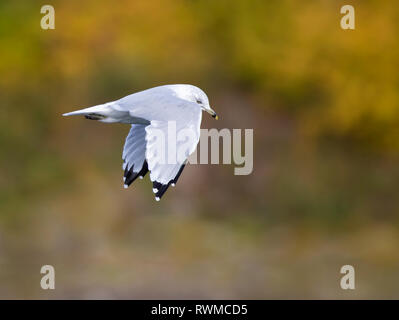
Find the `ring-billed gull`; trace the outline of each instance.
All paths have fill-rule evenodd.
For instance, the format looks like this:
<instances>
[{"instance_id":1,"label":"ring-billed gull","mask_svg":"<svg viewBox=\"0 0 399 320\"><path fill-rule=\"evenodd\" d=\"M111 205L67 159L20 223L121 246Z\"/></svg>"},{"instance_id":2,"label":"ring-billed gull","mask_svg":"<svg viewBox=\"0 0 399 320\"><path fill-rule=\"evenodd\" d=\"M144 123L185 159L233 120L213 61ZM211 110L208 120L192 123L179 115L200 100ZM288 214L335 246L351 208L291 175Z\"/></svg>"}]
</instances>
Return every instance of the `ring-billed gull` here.
<instances>
[{"instance_id":1,"label":"ring-billed gull","mask_svg":"<svg viewBox=\"0 0 399 320\"><path fill-rule=\"evenodd\" d=\"M126 139L123 151L124 187L127 188L138 177L142 179L150 170L150 178L153 183L153 191L158 202L171 184L175 185L187 161L187 157L196 149L200 136L200 125L203 111L210 113L214 118L219 119L210 106L207 95L200 89L192 85L178 85L167 85L156 87L132 94L118 100L72 112L63 114L64 116L81 115L88 119L109 123L117 122L131 124L131 129ZM190 139L179 139L179 134L182 133ZM165 154L160 154L169 152L166 157L170 161L165 161ZM163 136L163 140L158 137ZM175 129L174 133L171 127Z\"/></svg>"}]
</instances>

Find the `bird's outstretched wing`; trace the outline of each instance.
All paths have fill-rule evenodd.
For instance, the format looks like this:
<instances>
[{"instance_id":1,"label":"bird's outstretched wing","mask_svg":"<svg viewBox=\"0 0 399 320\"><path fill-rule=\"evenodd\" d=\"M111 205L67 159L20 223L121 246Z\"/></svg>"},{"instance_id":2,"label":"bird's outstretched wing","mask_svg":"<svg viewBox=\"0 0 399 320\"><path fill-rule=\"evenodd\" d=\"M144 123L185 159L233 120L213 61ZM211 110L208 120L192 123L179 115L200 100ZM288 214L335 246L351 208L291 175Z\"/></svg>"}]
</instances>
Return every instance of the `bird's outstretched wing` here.
<instances>
[{"instance_id":1,"label":"bird's outstretched wing","mask_svg":"<svg viewBox=\"0 0 399 320\"><path fill-rule=\"evenodd\" d=\"M143 178L148 171L148 166L145 158L146 146L146 141L145 139L146 133L145 129L146 125L142 124L133 124L125 142L122 158L124 162L123 164L124 174L124 183L125 189L138 178L137 177Z\"/></svg>"},{"instance_id":2,"label":"bird's outstretched wing","mask_svg":"<svg viewBox=\"0 0 399 320\"><path fill-rule=\"evenodd\" d=\"M185 108L179 108L175 121L164 121L152 120L149 126L145 126L147 147L146 148L146 158L148 165L148 169L150 172L150 178L153 183L153 191L157 201L161 198L170 185L174 186L183 170L189 156L195 149L198 143L200 134L201 110L195 111L195 109Z\"/></svg>"}]
</instances>

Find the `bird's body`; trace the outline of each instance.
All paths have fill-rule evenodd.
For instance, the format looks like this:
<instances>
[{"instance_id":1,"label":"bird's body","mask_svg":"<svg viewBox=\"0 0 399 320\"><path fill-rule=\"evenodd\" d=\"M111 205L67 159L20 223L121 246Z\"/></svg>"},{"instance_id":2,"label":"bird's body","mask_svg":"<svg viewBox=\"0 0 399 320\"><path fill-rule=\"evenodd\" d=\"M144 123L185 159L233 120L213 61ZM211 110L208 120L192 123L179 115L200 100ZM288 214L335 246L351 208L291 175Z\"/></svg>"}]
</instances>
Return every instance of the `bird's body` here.
<instances>
[{"instance_id":1,"label":"bird's body","mask_svg":"<svg viewBox=\"0 0 399 320\"><path fill-rule=\"evenodd\" d=\"M199 140L202 110L209 112L213 117L217 118L216 113L210 108L207 96L201 89L191 85L165 85L135 93L115 101L64 114L63 116L82 115L89 119L109 123L119 122L133 125L126 139L122 157L124 161L123 167L125 171L124 178L126 188L138 177L143 177L149 171L156 199L159 200L170 185L174 185L182 172L188 156L194 151ZM167 156L168 160L172 158L176 161L165 162L160 160L160 145L154 142L161 132L165 137L161 150L173 151L184 155L180 157ZM174 124L176 133L188 130L192 133L190 142L179 141L170 129L170 123Z\"/></svg>"}]
</instances>

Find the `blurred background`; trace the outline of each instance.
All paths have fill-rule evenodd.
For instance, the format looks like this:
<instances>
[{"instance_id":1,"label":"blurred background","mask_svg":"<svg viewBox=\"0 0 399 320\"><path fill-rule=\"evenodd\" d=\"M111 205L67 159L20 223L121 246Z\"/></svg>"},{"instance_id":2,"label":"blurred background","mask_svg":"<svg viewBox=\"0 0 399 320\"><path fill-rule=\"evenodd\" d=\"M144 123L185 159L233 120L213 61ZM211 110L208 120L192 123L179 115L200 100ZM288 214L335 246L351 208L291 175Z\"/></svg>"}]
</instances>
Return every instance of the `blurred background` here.
<instances>
[{"instance_id":1,"label":"blurred background","mask_svg":"<svg viewBox=\"0 0 399 320\"><path fill-rule=\"evenodd\" d=\"M131 299L148 298L218 298L222 299L313 298L399 298L399 165L399 4L395 1L280 0L276 1L252 0L71 1L1 1L0 9L0 298L14 299L91 298ZM121 152L130 126L119 124L109 125L77 118L62 118L62 113L114 100L139 90L170 83L189 83L200 87L208 94L211 104L221 117L220 122L204 115L202 128L254 128L254 170L250 176L234 176L233 165L191 165L186 168L176 187L168 191L160 203L155 202L148 177L123 190ZM340 267L346 264L354 265L356 272L356 291L340 289ZM340 9L345 3L355 6L356 30L342 30ZM42 290L40 268L47 263L55 267L56 290ZM49 3L55 7L55 30L42 30L40 7Z\"/></svg>"}]
</instances>

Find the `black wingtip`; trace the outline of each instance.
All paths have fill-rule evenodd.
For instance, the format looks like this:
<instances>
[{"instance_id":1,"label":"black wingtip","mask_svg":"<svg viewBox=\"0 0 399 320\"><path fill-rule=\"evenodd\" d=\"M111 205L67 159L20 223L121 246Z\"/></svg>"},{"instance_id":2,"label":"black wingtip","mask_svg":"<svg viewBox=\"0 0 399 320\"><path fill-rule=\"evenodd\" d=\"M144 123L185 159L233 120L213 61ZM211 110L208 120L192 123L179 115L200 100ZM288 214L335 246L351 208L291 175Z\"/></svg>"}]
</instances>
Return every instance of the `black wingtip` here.
<instances>
[{"instance_id":1,"label":"black wingtip","mask_svg":"<svg viewBox=\"0 0 399 320\"><path fill-rule=\"evenodd\" d=\"M124 184L125 188L129 187L138 177L142 177L142 178L147 174L148 170L148 166L147 161L144 161L143 165L140 171L138 172L134 172L134 164L129 170L128 166L126 166L124 176Z\"/></svg>"},{"instance_id":2,"label":"black wingtip","mask_svg":"<svg viewBox=\"0 0 399 320\"><path fill-rule=\"evenodd\" d=\"M156 201L160 201L160 200L165 193L169 187L170 185L175 186L185 166L185 164L183 164L180 168L177 174L174 179L170 181L166 184L163 184L157 181L154 181L153 184L153 191L155 195L155 199Z\"/></svg>"},{"instance_id":3,"label":"black wingtip","mask_svg":"<svg viewBox=\"0 0 399 320\"><path fill-rule=\"evenodd\" d=\"M159 201L167 190L171 182L170 182L167 184L163 184L159 182L155 181L153 183L153 191L155 194L155 200L158 201Z\"/></svg>"},{"instance_id":4,"label":"black wingtip","mask_svg":"<svg viewBox=\"0 0 399 320\"><path fill-rule=\"evenodd\" d=\"M177 182L186 164L183 164L180 168L176 176L171 182L171 184L175 185Z\"/></svg>"}]
</instances>

